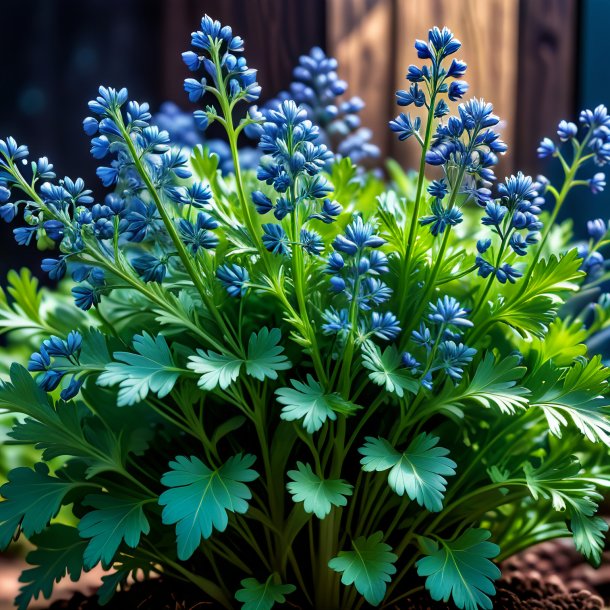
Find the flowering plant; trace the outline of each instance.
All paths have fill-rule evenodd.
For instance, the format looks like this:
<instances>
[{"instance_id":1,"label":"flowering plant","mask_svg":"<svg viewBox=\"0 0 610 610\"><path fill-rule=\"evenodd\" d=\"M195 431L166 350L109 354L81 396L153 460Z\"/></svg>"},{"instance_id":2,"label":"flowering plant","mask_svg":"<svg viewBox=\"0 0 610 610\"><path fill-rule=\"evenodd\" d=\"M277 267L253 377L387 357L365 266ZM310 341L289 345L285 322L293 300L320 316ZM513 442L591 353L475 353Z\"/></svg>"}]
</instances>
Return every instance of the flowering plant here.
<instances>
[{"instance_id":1,"label":"flowering plant","mask_svg":"<svg viewBox=\"0 0 610 610\"><path fill-rule=\"evenodd\" d=\"M75 306L70 316L53 316L43 309L29 275L14 276L10 296L0 295L3 329L27 328L44 339L26 369L15 363L0 390L0 406L18 416L10 436L42 451L40 464L13 469L0 493L0 547L22 533L35 545L17 602L22 610L67 572L73 579L98 564L109 570L98 596L105 604L130 575L160 573L190 581L224 608L269 609L289 598L302 607L343 610L396 603L425 588L434 600L451 600L460 609L491 608L498 561L540 541L571 535L578 549L594 563L599 562L607 524L594 514L610 476L603 462L610 439L606 369L599 356L588 358L583 342L610 319L608 300L598 302L594 322L557 315L563 302L600 269L598 250L607 242L607 225L595 222L587 252L558 247L554 221L570 189L585 185L598 192L605 186L603 174L582 178L589 161L602 165L610 159L610 119L604 106L581 113L580 124L561 122L558 144L545 138L538 152L556 158L566 174L561 187L519 173L494 186L497 157L506 151L491 104L475 98L463 102L465 63L452 57L461 46L449 30L435 28L414 46L425 65L408 67L409 90L397 92L398 105L422 108L424 118L402 113L389 124L400 140L412 139L421 147L421 165L408 198L397 185L373 197L379 181L357 170L351 157L331 152L312 116L314 105L300 106L289 95L311 96L300 88L239 120L238 109L260 97L255 72L245 64L242 39L206 16L183 59L195 75L184 82L191 102L208 101L193 117L201 129L216 121L226 130L234 173L221 176L217 158L198 145L189 157L152 123L148 105L128 100L128 91L101 87L84 123L95 159L111 159L96 172L109 192L99 204L80 178L58 180L46 157L27 163L28 150L10 138L0 142L1 216L9 222L22 214L26 224L13 230L18 244L58 245L59 255L41 265L53 280L71 272ZM237 141L243 130L259 137L262 156L256 173L241 171ZM300 81L318 75L332 90L335 67L305 64ZM71 505L77 526L55 520L63 505ZM443 177L427 182L426 165L441 167Z\"/></svg>"}]
</instances>

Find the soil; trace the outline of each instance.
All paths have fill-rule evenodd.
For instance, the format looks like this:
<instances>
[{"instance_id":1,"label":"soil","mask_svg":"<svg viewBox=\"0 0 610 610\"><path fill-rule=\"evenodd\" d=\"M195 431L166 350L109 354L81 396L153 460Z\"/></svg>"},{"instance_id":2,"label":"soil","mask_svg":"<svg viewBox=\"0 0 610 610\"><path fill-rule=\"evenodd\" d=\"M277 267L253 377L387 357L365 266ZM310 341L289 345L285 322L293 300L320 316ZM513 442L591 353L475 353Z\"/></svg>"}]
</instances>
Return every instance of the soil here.
<instances>
[{"instance_id":1,"label":"soil","mask_svg":"<svg viewBox=\"0 0 610 610\"><path fill-rule=\"evenodd\" d=\"M496 584L497 593L494 599L494 610L602 610L610 601L610 553L605 555L601 568L597 570L583 563L581 557L574 551L569 542L553 541L538 546L502 564L503 577ZM219 606L211 602L203 601L198 590L177 582L159 579L133 583L127 591L119 592L104 610L218 610ZM431 603L426 591L401 601L392 608L396 610L455 610L454 606L442 603ZM47 610L102 610L95 598L77 592L70 600L54 602ZM293 600L283 606L287 610L301 607Z\"/></svg>"}]
</instances>

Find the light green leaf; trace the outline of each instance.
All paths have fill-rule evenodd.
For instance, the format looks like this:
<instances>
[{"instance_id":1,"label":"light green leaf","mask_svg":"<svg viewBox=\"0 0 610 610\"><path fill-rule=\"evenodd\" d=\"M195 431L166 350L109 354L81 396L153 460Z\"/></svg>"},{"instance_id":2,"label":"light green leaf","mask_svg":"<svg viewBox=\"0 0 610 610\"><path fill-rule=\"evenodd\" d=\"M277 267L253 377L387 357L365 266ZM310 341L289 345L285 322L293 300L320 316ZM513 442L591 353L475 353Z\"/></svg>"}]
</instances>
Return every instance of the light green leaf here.
<instances>
[{"instance_id":1,"label":"light green leaf","mask_svg":"<svg viewBox=\"0 0 610 610\"><path fill-rule=\"evenodd\" d=\"M140 335L136 335L133 340L133 346L137 353L125 352L115 352L113 357L121 362L114 362L107 365L105 371L99 376L97 383L102 386L108 386L119 385L118 406L132 405L145 400L150 392L156 393L160 398L167 396L173 388L180 374L174 363L170 350L163 335L152 336L144 332Z\"/></svg>"},{"instance_id":2,"label":"light green leaf","mask_svg":"<svg viewBox=\"0 0 610 610\"><path fill-rule=\"evenodd\" d=\"M164 524L176 524L176 530L178 546L178 557L182 560L187 560L195 551L203 538L209 538L214 528L221 532L225 530L228 524L228 512L246 513L249 506L247 501L253 496L245 483L254 480L260 475L250 468L255 460L255 456L239 454L228 459L225 464L216 469L210 469L196 457L178 456L170 465L171 470L163 475L160 483L171 488L160 495L159 504L163 507L162 520Z\"/></svg>"},{"instance_id":3,"label":"light green leaf","mask_svg":"<svg viewBox=\"0 0 610 610\"><path fill-rule=\"evenodd\" d=\"M551 461L543 462L537 469L530 463L525 464L524 469L527 485L535 501L541 498L550 500L554 509L559 512L566 512L566 519L570 518L570 526L577 549L595 564L599 564L604 547L604 533L608 530L608 526L602 519L595 517L599 502L604 498L597 490L597 485L609 486L606 480L587 477L582 471L581 463L576 458L572 457L556 462Z\"/></svg>"},{"instance_id":4,"label":"light green leaf","mask_svg":"<svg viewBox=\"0 0 610 610\"><path fill-rule=\"evenodd\" d=\"M485 529L469 529L452 541L422 539L422 550L426 556L416 562L418 575L426 578L425 585L434 600L448 602L451 597L457 608L465 610L476 610L480 608L492 610L493 606L490 596L495 594L494 580L500 577L501 573L499 569L491 560L499 554L500 549L497 545L487 541L491 534Z\"/></svg>"},{"instance_id":5,"label":"light green leaf","mask_svg":"<svg viewBox=\"0 0 610 610\"><path fill-rule=\"evenodd\" d=\"M439 399L445 407L450 406L462 406L466 403L473 402L486 408L497 407L502 413L513 414L528 406L529 389L517 385L517 381L521 379L526 372L526 368L519 365L519 357L515 355L509 356L496 363L493 352L487 352L478 366L474 375L471 380L464 379L456 391L455 386L447 384L445 392Z\"/></svg>"},{"instance_id":6,"label":"light green leaf","mask_svg":"<svg viewBox=\"0 0 610 610\"><path fill-rule=\"evenodd\" d=\"M382 542L383 536L382 532L377 532L368 538L360 537L352 542L353 551L341 551L338 556L330 560L328 565L332 569L342 574L341 582L345 585L354 585L359 593L365 598L367 602L375 606L381 603L385 597L387 584L391 581L391 577L396 571L394 564L397 559L390 546Z\"/></svg>"},{"instance_id":7,"label":"light green leaf","mask_svg":"<svg viewBox=\"0 0 610 610\"><path fill-rule=\"evenodd\" d=\"M4 499L0 504L0 549L5 549L10 543L19 527L28 538L44 530L52 518L56 516L67 494L79 485L75 482L62 478L49 476L49 470L45 463L37 463L33 469L23 467L14 469L8 473L8 482L0 488L0 494Z\"/></svg>"},{"instance_id":8,"label":"light green leaf","mask_svg":"<svg viewBox=\"0 0 610 610\"><path fill-rule=\"evenodd\" d=\"M610 370L601 364L601 356L596 356L588 361L577 361L564 377L563 369L554 368L552 361L546 364L529 382L534 394L530 401L531 408L542 408L548 423L550 432L561 439L562 427L567 426L569 418L582 434L592 442L600 441L610 447L610 416L608 412L609 401L601 396L607 391L607 378Z\"/></svg>"},{"instance_id":9,"label":"light green leaf","mask_svg":"<svg viewBox=\"0 0 610 610\"><path fill-rule=\"evenodd\" d=\"M384 386L387 391L395 393L399 397L403 397L405 391L412 394L417 394L419 387L418 382L410 376L408 371L402 366L401 357L395 346L390 346L386 348L382 354L379 347L375 344L367 340L362 344L362 352L363 366L371 371L369 378L377 385Z\"/></svg>"},{"instance_id":10,"label":"light green leaf","mask_svg":"<svg viewBox=\"0 0 610 610\"><path fill-rule=\"evenodd\" d=\"M286 601L285 596L295 591L296 587L290 584L279 584L273 583L273 576L270 576L265 583L261 583L254 578L249 578L242 580L240 584L243 588L237 591L235 595L236 600L243 603L242 610L270 610L274 607L275 603L283 603Z\"/></svg>"},{"instance_id":11,"label":"light green leaf","mask_svg":"<svg viewBox=\"0 0 610 610\"><path fill-rule=\"evenodd\" d=\"M347 505L346 496L351 496L353 487L342 480L321 479L313 471L310 465L297 462L297 470L288 471L288 477L294 481L287 484L287 489L291 493L294 502L304 502L303 509L308 513L313 513L320 519L324 519L330 512L333 505L338 507Z\"/></svg>"},{"instance_id":12,"label":"light green leaf","mask_svg":"<svg viewBox=\"0 0 610 610\"><path fill-rule=\"evenodd\" d=\"M349 415L361 407L345 400L337 393L327 394L319 382L315 381L313 377L307 374L307 384L291 379L292 388L281 388L276 391L277 400L280 404L284 405L280 417L287 421L292 421L303 419L302 425L309 434L319 430L327 419L336 420L336 413Z\"/></svg>"},{"instance_id":13,"label":"light green leaf","mask_svg":"<svg viewBox=\"0 0 610 610\"><path fill-rule=\"evenodd\" d=\"M277 345L281 337L281 333L279 329L275 328L270 330L264 327L257 333L252 333L248 346L248 357L246 361L246 372L250 375L262 381L267 377L274 380L278 378L277 371L290 369L292 365L285 355L282 355L283 350L282 346Z\"/></svg>"},{"instance_id":14,"label":"light green leaf","mask_svg":"<svg viewBox=\"0 0 610 610\"><path fill-rule=\"evenodd\" d=\"M32 537L31 541L37 548L29 553L27 557L27 562L34 567L25 570L18 579L23 585L15 601L19 610L27 610L30 606L31 601L38 598L41 594L47 599L51 596L53 588L55 582L59 582L67 573L73 582L77 582L81 575L83 569L82 556L87 543L80 538L75 528L60 524L53 524L43 532Z\"/></svg>"},{"instance_id":15,"label":"light green leaf","mask_svg":"<svg viewBox=\"0 0 610 610\"><path fill-rule=\"evenodd\" d=\"M432 512L439 512L442 508L442 502L447 482L444 477L455 475L456 462L446 457L450 451L436 446L440 438L423 433L414 439L407 449L401 453L395 450L386 439L367 437L365 445L358 451L363 455L361 463L365 472L390 470L387 483L400 497L406 492L409 498Z\"/></svg>"},{"instance_id":16,"label":"light green leaf","mask_svg":"<svg viewBox=\"0 0 610 610\"><path fill-rule=\"evenodd\" d=\"M143 501L131 498L121 498L97 494L87 496L82 503L95 509L84 516L79 523L78 528L81 538L91 538L84 554L84 564L87 568L91 568L101 561L104 568L108 568L112 565L114 557L122 541L132 548L136 548L140 541L141 534L149 534L150 526L143 510Z\"/></svg>"},{"instance_id":17,"label":"light green leaf","mask_svg":"<svg viewBox=\"0 0 610 610\"><path fill-rule=\"evenodd\" d=\"M201 389L208 390L214 390L218 385L222 389L228 388L238 377L243 361L234 357L229 355L219 354L210 350L207 352L198 348L197 355L189 356L188 368L201 376L198 381L198 385Z\"/></svg>"}]
</instances>

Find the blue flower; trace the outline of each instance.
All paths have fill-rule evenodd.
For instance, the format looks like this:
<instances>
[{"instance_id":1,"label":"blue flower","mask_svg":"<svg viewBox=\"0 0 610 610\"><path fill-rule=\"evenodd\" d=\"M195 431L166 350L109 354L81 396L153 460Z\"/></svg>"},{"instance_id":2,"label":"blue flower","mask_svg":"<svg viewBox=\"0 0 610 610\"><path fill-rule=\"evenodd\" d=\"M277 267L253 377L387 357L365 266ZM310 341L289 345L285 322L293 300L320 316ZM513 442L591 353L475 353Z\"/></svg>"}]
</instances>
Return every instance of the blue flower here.
<instances>
[{"instance_id":1,"label":"blue flower","mask_svg":"<svg viewBox=\"0 0 610 610\"><path fill-rule=\"evenodd\" d=\"M202 110L198 110L193 112L193 117L196 127L201 131L205 131L209 124L208 113Z\"/></svg>"},{"instance_id":2,"label":"blue flower","mask_svg":"<svg viewBox=\"0 0 610 610\"><path fill-rule=\"evenodd\" d=\"M587 222L587 230L590 237L595 241L599 241L607 234L608 228L606 222L600 218L596 218L598 219L591 220Z\"/></svg>"},{"instance_id":3,"label":"blue flower","mask_svg":"<svg viewBox=\"0 0 610 610\"><path fill-rule=\"evenodd\" d=\"M562 142L565 142L573 138L577 135L578 131L577 125L572 122L561 120L558 126L557 134Z\"/></svg>"},{"instance_id":4,"label":"blue flower","mask_svg":"<svg viewBox=\"0 0 610 610\"><path fill-rule=\"evenodd\" d=\"M603 105L599 105L593 110L585 110L581 111L579 119L584 125L590 128L594 128L603 126L606 127L610 127L610 117L608 114L607 108Z\"/></svg>"},{"instance_id":5,"label":"blue flower","mask_svg":"<svg viewBox=\"0 0 610 610\"><path fill-rule=\"evenodd\" d=\"M286 255L290 255L290 243L287 235L284 230L279 224L268 223L262 225L263 232L262 241L266 249L274 254Z\"/></svg>"},{"instance_id":6,"label":"blue flower","mask_svg":"<svg viewBox=\"0 0 610 610\"><path fill-rule=\"evenodd\" d=\"M349 313L348 309L337 310L331 307L330 309L326 309L322 314L322 318L324 322L322 326L323 333L327 335L344 333L348 332L351 328L349 321Z\"/></svg>"},{"instance_id":7,"label":"blue flower","mask_svg":"<svg viewBox=\"0 0 610 610\"><path fill-rule=\"evenodd\" d=\"M270 198L261 191L258 190L253 192L251 196L257 212L260 214L265 214L272 210L274 206Z\"/></svg>"},{"instance_id":8,"label":"blue flower","mask_svg":"<svg viewBox=\"0 0 610 610\"><path fill-rule=\"evenodd\" d=\"M235 264L225 264L218 268L216 272L217 277L230 296L235 298L244 296L247 290L250 279L249 273L245 268Z\"/></svg>"},{"instance_id":9,"label":"blue flower","mask_svg":"<svg viewBox=\"0 0 610 610\"><path fill-rule=\"evenodd\" d=\"M97 287L91 286L75 286L71 291L74 298L76 306L85 311L100 303L101 296Z\"/></svg>"},{"instance_id":10,"label":"blue flower","mask_svg":"<svg viewBox=\"0 0 610 610\"><path fill-rule=\"evenodd\" d=\"M441 368L446 372L448 376L457 381L461 380L464 371L463 370L472 360L477 350L473 348L470 348L461 343L457 344L453 341L445 341L440 344L438 352Z\"/></svg>"},{"instance_id":11,"label":"blue flower","mask_svg":"<svg viewBox=\"0 0 610 610\"><path fill-rule=\"evenodd\" d=\"M601 172L597 172L588 182L589 186L593 194L597 194L603 192L606 185L605 174Z\"/></svg>"},{"instance_id":12,"label":"blue flower","mask_svg":"<svg viewBox=\"0 0 610 610\"><path fill-rule=\"evenodd\" d=\"M336 200L324 199L321 211L310 215L308 219L316 219L320 220L326 224L330 224L335 221L337 217L341 214L343 207Z\"/></svg>"},{"instance_id":13,"label":"blue flower","mask_svg":"<svg viewBox=\"0 0 610 610\"><path fill-rule=\"evenodd\" d=\"M325 245L321 235L314 231L302 228L300 235L300 243L304 251L312 255L320 255L324 250Z\"/></svg>"},{"instance_id":14,"label":"blue flower","mask_svg":"<svg viewBox=\"0 0 610 610\"><path fill-rule=\"evenodd\" d=\"M158 229L161 220L158 211L154 202L146 203L139 199L134 199L129 210L125 215L125 221L127 225L125 232L129 240L136 243L141 242Z\"/></svg>"},{"instance_id":15,"label":"blue flower","mask_svg":"<svg viewBox=\"0 0 610 610\"><path fill-rule=\"evenodd\" d=\"M200 100L203 96L205 92L206 83L206 79L197 80L192 78L189 78L184 80L184 90L188 93L189 101L196 102Z\"/></svg>"},{"instance_id":16,"label":"blue flower","mask_svg":"<svg viewBox=\"0 0 610 610\"><path fill-rule=\"evenodd\" d=\"M109 167L101 166L97 168L96 173L101 180L103 185L106 187L109 187L113 185L118 181L118 177L119 173L117 167Z\"/></svg>"},{"instance_id":17,"label":"blue flower","mask_svg":"<svg viewBox=\"0 0 610 610\"><path fill-rule=\"evenodd\" d=\"M402 113L393 120L389 122L390 129L398 134L398 138L400 141L404 141L419 131L421 124L421 120L419 116L412 120L410 115L406 115Z\"/></svg>"},{"instance_id":18,"label":"blue flower","mask_svg":"<svg viewBox=\"0 0 610 610\"><path fill-rule=\"evenodd\" d=\"M153 282L162 283L167 273L167 266L166 261L160 259L150 254L145 254L132 260L132 265L140 277L146 282Z\"/></svg>"},{"instance_id":19,"label":"blue flower","mask_svg":"<svg viewBox=\"0 0 610 610\"><path fill-rule=\"evenodd\" d=\"M585 257L581 266L581 269L592 279L600 276L604 270L605 265L605 261L603 255L599 252L596 251L591 253Z\"/></svg>"},{"instance_id":20,"label":"blue flower","mask_svg":"<svg viewBox=\"0 0 610 610\"><path fill-rule=\"evenodd\" d=\"M431 206L432 215L421 218L419 222L423 226L430 225L430 231L432 235L436 236L443 233L448 226L454 226L462 222L463 215L459 209L455 208L444 208L440 199L435 199Z\"/></svg>"},{"instance_id":21,"label":"blue flower","mask_svg":"<svg viewBox=\"0 0 610 610\"><path fill-rule=\"evenodd\" d=\"M55 335L45 340L42 345L45 349L49 356L62 357L68 358L79 355L82 344L82 335L77 331L71 331L68 335L65 341Z\"/></svg>"},{"instance_id":22,"label":"blue flower","mask_svg":"<svg viewBox=\"0 0 610 610\"><path fill-rule=\"evenodd\" d=\"M405 368L410 369L411 374L417 374L418 370L421 365L419 361L411 354L409 352L405 352L402 354L401 361L402 364Z\"/></svg>"},{"instance_id":23,"label":"blue flower","mask_svg":"<svg viewBox=\"0 0 610 610\"><path fill-rule=\"evenodd\" d=\"M540 143L537 149L537 154L539 158L545 158L554 155L556 151L556 147L553 141L546 136Z\"/></svg>"},{"instance_id":24,"label":"blue flower","mask_svg":"<svg viewBox=\"0 0 610 610\"><path fill-rule=\"evenodd\" d=\"M467 312L454 297L450 297L446 295L442 298L439 298L436 303L430 303L431 313L428 314L428 319L432 322L438 324L442 324L455 326L472 327L472 322L467 317Z\"/></svg>"},{"instance_id":25,"label":"blue flower","mask_svg":"<svg viewBox=\"0 0 610 610\"><path fill-rule=\"evenodd\" d=\"M426 100L424 92L419 87L417 83L413 83L408 91L400 90L396 92L397 102L398 106L406 106L413 104L417 107L421 107L425 104Z\"/></svg>"},{"instance_id":26,"label":"blue flower","mask_svg":"<svg viewBox=\"0 0 610 610\"><path fill-rule=\"evenodd\" d=\"M194 255L201 249L213 249L218 245L219 241L218 237L209 231L218 228L219 224L213 217L204 212L199 212L197 216L195 224L185 219L180 220L179 225L179 232L184 242Z\"/></svg>"},{"instance_id":27,"label":"blue flower","mask_svg":"<svg viewBox=\"0 0 610 610\"><path fill-rule=\"evenodd\" d=\"M6 140L0 140L0 154L6 158L4 159L10 160L14 162L26 158L29 154L28 146L18 145L14 138L9 136ZM1 166L4 162L0 160L0 164Z\"/></svg>"},{"instance_id":28,"label":"blue flower","mask_svg":"<svg viewBox=\"0 0 610 610\"><path fill-rule=\"evenodd\" d=\"M490 201L485 207L485 211L486 215L481 220L482 224L490 226L499 226L506 215L509 209L495 201Z\"/></svg>"},{"instance_id":29,"label":"blue flower","mask_svg":"<svg viewBox=\"0 0 610 610\"><path fill-rule=\"evenodd\" d=\"M108 139L105 135L101 135L103 136L96 137L92 139L91 153L94 158L98 159L102 159L108 154L110 147L110 143Z\"/></svg>"},{"instance_id":30,"label":"blue flower","mask_svg":"<svg viewBox=\"0 0 610 610\"><path fill-rule=\"evenodd\" d=\"M468 89L468 84L464 81L457 80L452 82L449 86L448 93L447 92L448 98L452 101L456 101L462 98Z\"/></svg>"},{"instance_id":31,"label":"blue flower","mask_svg":"<svg viewBox=\"0 0 610 610\"><path fill-rule=\"evenodd\" d=\"M518 271L508 263L504 263L501 267L495 270L496 277L500 283L506 283L507 281L511 283L515 283L516 279L522 277L522 273Z\"/></svg>"},{"instance_id":32,"label":"blue flower","mask_svg":"<svg viewBox=\"0 0 610 610\"><path fill-rule=\"evenodd\" d=\"M37 229L34 227L29 226L27 227L20 227L13 229L13 233L16 241L19 245L29 246L33 237L36 233Z\"/></svg>"},{"instance_id":33,"label":"blue flower","mask_svg":"<svg viewBox=\"0 0 610 610\"><path fill-rule=\"evenodd\" d=\"M431 348L432 337L429 328L422 322L418 330L413 330L411 335L412 340L417 346L422 347Z\"/></svg>"},{"instance_id":34,"label":"blue flower","mask_svg":"<svg viewBox=\"0 0 610 610\"><path fill-rule=\"evenodd\" d=\"M433 180L427 188L427 191L430 195L439 199L443 199L447 195L448 191L448 187L445 179L443 178L439 180Z\"/></svg>"},{"instance_id":35,"label":"blue flower","mask_svg":"<svg viewBox=\"0 0 610 610\"><path fill-rule=\"evenodd\" d=\"M373 312L371 318L370 328L372 333L376 336L384 340L390 341L395 339L401 331L398 320L395 315L390 312L381 313Z\"/></svg>"},{"instance_id":36,"label":"blue flower","mask_svg":"<svg viewBox=\"0 0 610 610\"><path fill-rule=\"evenodd\" d=\"M209 204L209 202L212 196L210 187L200 182L196 182L180 191L179 202L185 205L191 205L197 208L201 208Z\"/></svg>"},{"instance_id":37,"label":"blue flower","mask_svg":"<svg viewBox=\"0 0 610 610\"><path fill-rule=\"evenodd\" d=\"M60 259L44 258L41 264L41 268L44 272L48 273L51 280L57 281L63 278L66 272L66 263L64 257L58 258Z\"/></svg>"},{"instance_id":38,"label":"blue flower","mask_svg":"<svg viewBox=\"0 0 610 610\"><path fill-rule=\"evenodd\" d=\"M0 218L6 222L9 223L13 221L18 211L18 204L10 202L0 206Z\"/></svg>"},{"instance_id":39,"label":"blue flower","mask_svg":"<svg viewBox=\"0 0 610 610\"><path fill-rule=\"evenodd\" d=\"M98 131L99 125L98 120L92 117L86 117L83 121L83 128L85 132L89 136L94 136Z\"/></svg>"},{"instance_id":40,"label":"blue flower","mask_svg":"<svg viewBox=\"0 0 610 610\"><path fill-rule=\"evenodd\" d=\"M364 223L361 217L357 216L347 227L345 231L345 235L338 235L333 242L333 247L337 250L350 255L354 255L366 247L377 248L386 243L385 240L374 233L374 227L369 223Z\"/></svg>"},{"instance_id":41,"label":"blue flower","mask_svg":"<svg viewBox=\"0 0 610 610\"><path fill-rule=\"evenodd\" d=\"M84 378L80 378L80 379L75 376L73 376L70 381L67 387L66 387L61 391L60 396L62 400L67 401L71 400L73 398L79 393L84 381Z\"/></svg>"},{"instance_id":42,"label":"blue flower","mask_svg":"<svg viewBox=\"0 0 610 610\"><path fill-rule=\"evenodd\" d=\"M50 357L43 344L38 352L33 353L30 358L28 364L28 370L32 372L41 372L46 371L50 367L51 361Z\"/></svg>"},{"instance_id":43,"label":"blue flower","mask_svg":"<svg viewBox=\"0 0 610 610\"><path fill-rule=\"evenodd\" d=\"M107 88L103 86L100 86L98 91L99 95L95 100L89 102L88 105L91 112L102 117L109 116L119 111L121 107L128 100L128 92L126 88L123 88L118 91L113 88Z\"/></svg>"}]
</instances>

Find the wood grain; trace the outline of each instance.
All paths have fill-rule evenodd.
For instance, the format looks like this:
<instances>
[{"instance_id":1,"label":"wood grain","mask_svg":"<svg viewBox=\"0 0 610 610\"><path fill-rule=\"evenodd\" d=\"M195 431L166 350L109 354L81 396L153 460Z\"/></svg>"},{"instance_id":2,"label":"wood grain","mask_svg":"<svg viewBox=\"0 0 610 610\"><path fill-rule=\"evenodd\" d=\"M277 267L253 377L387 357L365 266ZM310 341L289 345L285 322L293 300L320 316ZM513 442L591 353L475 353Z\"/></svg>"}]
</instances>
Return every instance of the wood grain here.
<instances>
[{"instance_id":1,"label":"wood grain","mask_svg":"<svg viewBox=\"0 0 610 610\"><path fill-rule=\"evenodd\" d=\"M536 156L536 147L544 135L554 135L559 119L575 116L577 54L578 0L522 0L520 16L519 86L515 91L518 119L516 135L517 150L516 163L532 172L541 166Z\"/></svg>"},{"instance_id":2,"label":"wood grain","mask_svg":"<svg viewBox=\"0 0 610 610\"><path fill-rule=\"evenodd\" d=\"M396 58L394 76L394 88L406 88L409 83L404 79L409 63L422 64L417 58L413 43L416 38L426 39L428 30L435 25L449 27L464 45L455 56L467 61L468 69L464 78L471 85L465 97L481 97L493 103L495 112L503 119L503 137L512 149L515 138L516 103L519 0L427 0L423 2L416 0L396 0ZM415 166L415 158L419 153L416 146L408 146L393 139L390 153L404 164ZM509 155L503 162L502 170L508 170L511 166Z\"/></svg>"}]
</instances>

